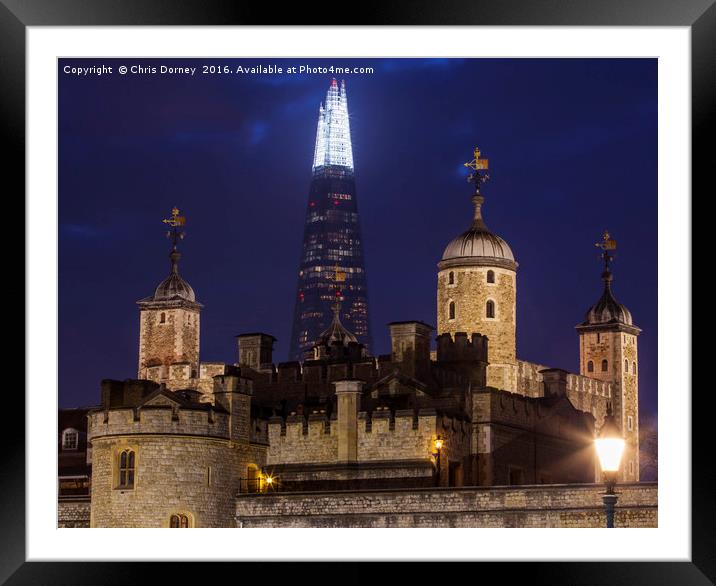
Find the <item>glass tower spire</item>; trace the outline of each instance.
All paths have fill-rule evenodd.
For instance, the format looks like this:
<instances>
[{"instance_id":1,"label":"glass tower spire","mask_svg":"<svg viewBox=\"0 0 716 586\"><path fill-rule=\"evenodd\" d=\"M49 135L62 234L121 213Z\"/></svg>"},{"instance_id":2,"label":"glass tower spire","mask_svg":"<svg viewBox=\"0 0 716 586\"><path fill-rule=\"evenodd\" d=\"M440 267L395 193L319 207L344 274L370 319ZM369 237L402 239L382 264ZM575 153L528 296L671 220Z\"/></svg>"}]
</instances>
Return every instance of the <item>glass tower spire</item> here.
<instances>
[{"instance_id":1,"label":"glass tower spire","mask_svg":"<svg viewBox=\"0 0 716 586\"><path fill-rule=\"evenodd\" d=\"M357 203L352 149L345 83L333 79L327 93L325 103L320 105L311 180L306 215L302 253L298 273L298 281L289 359L303 360L316 341L332 322L336 303L340 306L340 320L357 338L359 342L370 348L371 342L369 329L367 284Z\"/></svg>"}]
</instances>

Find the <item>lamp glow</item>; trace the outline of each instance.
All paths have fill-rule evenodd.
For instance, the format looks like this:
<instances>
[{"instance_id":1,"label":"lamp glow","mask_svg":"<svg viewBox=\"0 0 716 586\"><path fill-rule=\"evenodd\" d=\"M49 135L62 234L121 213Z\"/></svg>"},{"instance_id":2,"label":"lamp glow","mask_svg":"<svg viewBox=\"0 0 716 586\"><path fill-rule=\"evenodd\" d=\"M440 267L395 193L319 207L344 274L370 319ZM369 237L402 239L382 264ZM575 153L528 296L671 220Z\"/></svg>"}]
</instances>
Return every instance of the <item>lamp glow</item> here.
<instances>
[{"instance_id":1,"label":"lamp glow","mask_svg":"<svg viewBox=\"0 0 716 586\"><path fill-rule=\"evenodd\" d=\"M437 438L435 441L435 447L438 451L439 450L441 449L443 445L443 441L441 438Z\"/></svg>"},{"instance_id":2,"label":"lamp glow","mask_svg":"<svg viewBox=\"0 0 716 586\"><path fill-rule=\"evenodd\" d=\"M601 468L603 472L616 472L619 468L625 445L624 439L618 438L614 438L610 437L604 438L595 439L596 448L600 462Z\"/></svg>"}]
</instances>

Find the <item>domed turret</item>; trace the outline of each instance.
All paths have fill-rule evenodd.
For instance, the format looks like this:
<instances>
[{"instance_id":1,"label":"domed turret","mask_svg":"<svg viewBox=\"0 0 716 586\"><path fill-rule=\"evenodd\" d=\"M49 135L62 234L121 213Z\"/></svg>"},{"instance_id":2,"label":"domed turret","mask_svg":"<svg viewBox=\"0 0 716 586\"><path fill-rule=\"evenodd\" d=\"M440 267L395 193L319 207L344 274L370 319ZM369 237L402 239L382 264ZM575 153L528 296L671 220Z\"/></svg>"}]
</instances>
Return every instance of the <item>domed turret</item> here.
<instances>
[{"instance_id":1,"label":"domed turret","mask_svg":"<svg viewBox=\"0 0 716 586\"><path fill-rule=\"evenodd\" d=\"M508 268L516 268L517 264L512 251L506 241L489 230L482 217L481 208L485 198L480 195L475 195L472 199L475 209L473 222L470 228L449 242L443 253L441 261L441 266L473 265L484 266L496 264Z\"/></svg>"},{"instance_id":2,"label":"domed turret","mask_svg":"<svg viewBox=\"0 0 716 586\"><path fill-rule=\"evenodd\" d=\"M181 255L174 249L170 255L171 265L171 274L158 285L152 298L151 299L155 301L182 299L193 302L196 302L194 290L187 281L180 276L178 270L178 262Z\"/></svg>"},{"instance_id":3,"label":"domed turret","mask_svg":"<svg viewBox=\"0 0 716 586\"><path fill-rule=\"evenodd\" d=\"M590 307L585 316L585 321L580 325L616 324L633 325L630 311L622 304L617 301L614 296L611 289L611 283L613 279L611 272L607 268L602 275L605 285L604 290L601 297L594 305Z\"/></svg>"},{"instance_id":4,"label":"domed turret","mask_svg":"<svg viewBox=\"0 0 716 586\"><path fill-rule=\"evenodd\" d=\"M185 234L178 229L185 225L185 218L179 215L179 210L174 208L170 219L162 220L172 228L168 234L174 243L169 255L170 265L170 274L156 288L153 294L136 302L140 309L140 330L138 378L163 382L169 379L171 373L186 368L192 379L196 378L199 368L199 358L200 314L202 306L196 299L195 292L188 282L180 276L178 266L181 255L177 249L177 244Z\"/></svg>"},{"instance_id":5,"label":"domed turret","mask_svg":"<svg viewBox=\"0 0 716 586\"><path fill-rule=\"evenodd\" d=\"M338 301L333 307L334 316L330 326L322 332L316 341L312 350L312 354L307 354L314 359L353 358L359 358L365 355L364 346L360 344L356 336L343 325L340 319L340 311L341 305Z\"/></svg>"},{"instance_id":6,"label":"domed turret","mask_svg":"<svg viewBox=\"0 0 716 586\"><path fill-rule=\"evenodd\" d=\"M438 336L449 333L453 338L459 333L470 335L479 334L489 339L488 352L487 385L510 391L516 391L516 270L518 265L513 252L507 242L489 229L482 216L482 209L485 199L480 191L481 184L490 179L487 173L488 163L486 159L481 158L479 149L475 149L473 160L465 165L473 171L469 179L476 186L471 200L474 206L473 218L469 229L451 240L445 248L438 266L437 314Z\"/></svg>"}]
</instances>

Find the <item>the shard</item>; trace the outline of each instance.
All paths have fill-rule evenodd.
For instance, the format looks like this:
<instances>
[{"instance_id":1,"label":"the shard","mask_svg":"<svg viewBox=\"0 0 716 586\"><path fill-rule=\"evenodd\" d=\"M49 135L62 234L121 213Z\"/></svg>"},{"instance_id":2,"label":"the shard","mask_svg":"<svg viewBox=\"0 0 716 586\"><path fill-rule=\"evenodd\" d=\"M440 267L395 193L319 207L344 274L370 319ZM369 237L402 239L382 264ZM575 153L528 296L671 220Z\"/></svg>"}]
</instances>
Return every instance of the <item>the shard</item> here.
<instances>
[{"instance_id":1,"label":"the shard","mask_svg":"<svg viewBox=\"0 0 716 586\"><path fill-rule=\"evenodd\" d=\"M357 202L352 148L345 82L339 84L333 79L326 95L325 103L320 105L313 165L306 214L302 253L299 266L293 325L289 359L302 361L321 334L333 322L335 302L340 302L340 320L369 349L371 345L369 326L367 283Z\"/></svg>"}]
</instances>

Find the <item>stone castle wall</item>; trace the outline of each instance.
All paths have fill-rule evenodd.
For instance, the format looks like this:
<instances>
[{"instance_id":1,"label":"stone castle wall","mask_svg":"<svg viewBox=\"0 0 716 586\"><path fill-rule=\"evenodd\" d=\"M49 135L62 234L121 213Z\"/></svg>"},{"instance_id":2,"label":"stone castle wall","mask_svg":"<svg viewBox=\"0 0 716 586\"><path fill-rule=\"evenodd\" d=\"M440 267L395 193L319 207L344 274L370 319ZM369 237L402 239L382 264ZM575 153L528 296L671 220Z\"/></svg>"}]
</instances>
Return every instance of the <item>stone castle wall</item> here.
<instances>
[{"instance_id":1,"label":"stone castle wall","mask_svg":"<svg viewBox=\"0 0 716 586\"><path fill-rule=\"evenodd\" d=\"M140 330L138 378L148 378L146 368L162 365L168 369L175 363L186 363L190 365L190 370L196 378L199 361L200 315L198 311L181 308L161 308L157 309L143 309L140 313ZM166 369L162 378L172 378ZM161 323L161 314L165 315L165 321Z\"/></svg>"},{"instance_id":2,"label":"stone castle wall","mask_svg":"<svg viewBox=\"0 0 716 586\"><path fill-rule=\"evenodd\" d=\"M137 410L129 408L92 412L88 419L88 435L92 448L91 527L168 527L172 514L186 514L194 527L225 527L231 525L234 498L241 488L241 479L248 478L250 465L259 469L265 464L266 446L230 439L230 416L225 412L177 408L170 404L151 404ZM118 473L119 454L127 448L135 452L135 480L132 488L119 488ZM157 398L158 403L167 399Z\"/></svg>"},{"instance_id":3,"label":"stone castle wall","mask_svg":"<svg viewBox=\"0 0 716 586\"><path fill-rule=\"evenodd\" d=\"M604 485L582 485L546 485L511 487L430 488L405 490L371 490L325 493L275 493L241 496L236 501L236 526L245 528L262 527L561 527L606 527L602 497ZM657 485L653 483L618 485L619 501L616 505L615 527L657 527Z\"/></svg>"},{"instance_id":4,"label":"stone castle wall","mask_svg":"<svg viewBox=\"0 0 716 586\"><path fill-rule=\"evenodd\" d=\"M469 451L469 432L462 422L445 421L432 410L421 411L416 419L412 410L397 411L392 424L389 411L374 411L371 418L367 412L358 413L357 445L359 462L394 460L427 460L431 458L435 437L439 433L446 439L444 457L448 459L450 449L454 449L456 458L463 458ZM278 417L269 422L269 443L268 464L323 463L338 461L338 427L336 419L330 420L330 426L324 417L309 416L306 425L301 418L294 416L288 418L284 426Z\"/></svg>"},{"instance_id":5,"label":"stone castle wall","mask_svg":"<svg viewBox=\"0 0 716 586\"><path fill-rule=\"evenodd\" d=\"M91 505L89 497L62 497L58 503L58 528L90 528L90 515Z\"/></svg>"},{"instance_id":6,"label":"stone castle wall","mask_svg":"<svg viewBox=\"0 0 716 586\"><path fill-rule=\"evenodd\" d=\"M515 271L494 267L458 267L441 270L438 274L437 303L437 334L464 332L469 336L474 333L485 335L489 339L488 354L487 385L511 391L516 390L516 275ZM495 303L495 319L486 318L486 306L488 299ZM487 270L495 271L495 283L487 283ZM455 302L455 319L449 319L449 304ZM449 283L450 272L454 277L454 284Z\"/></svg>"}]
</instances>

